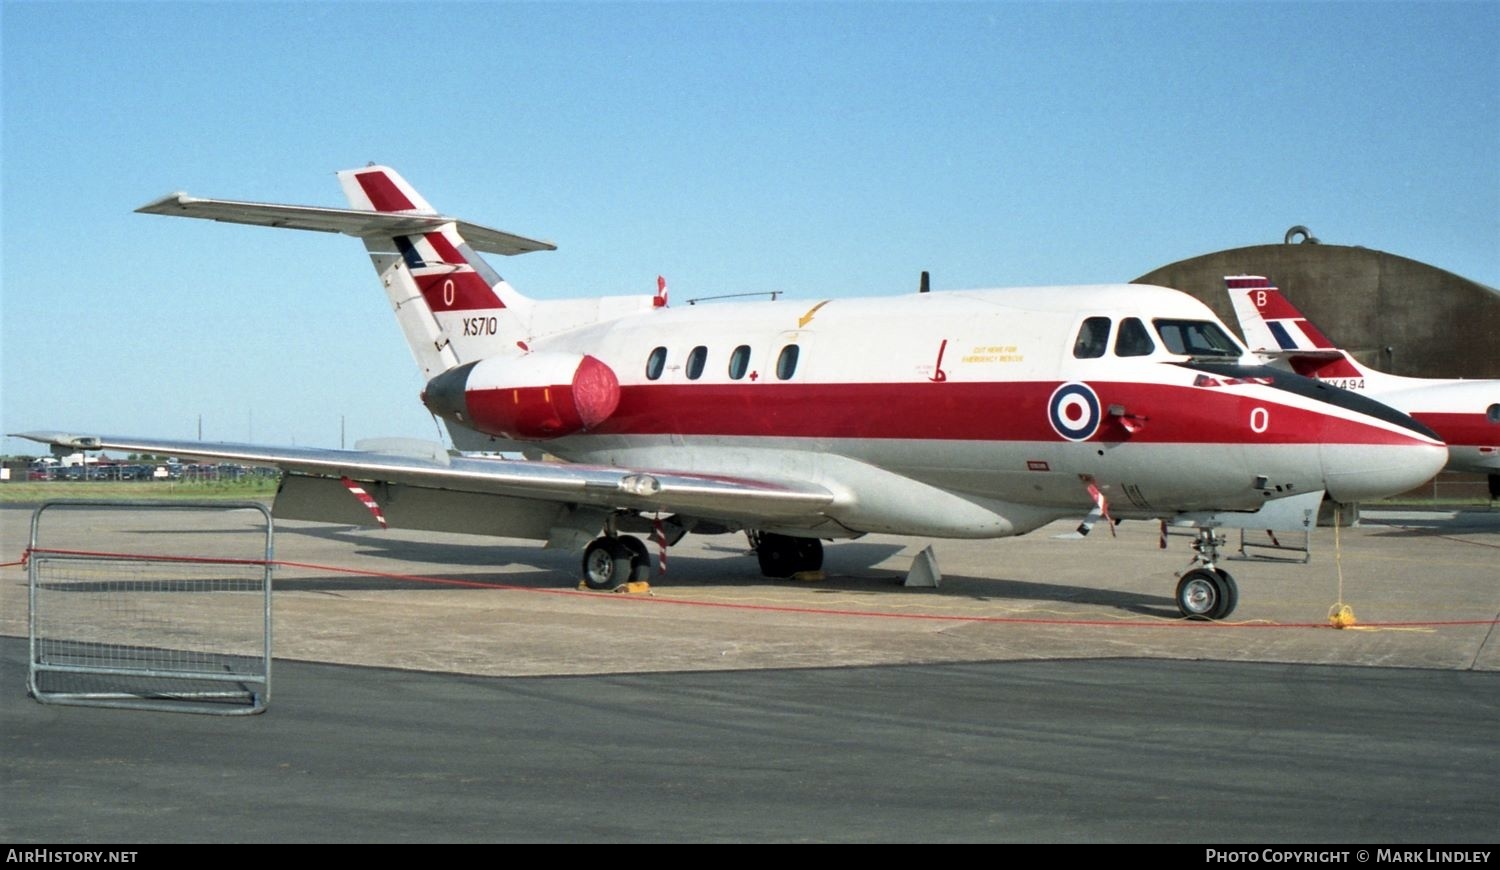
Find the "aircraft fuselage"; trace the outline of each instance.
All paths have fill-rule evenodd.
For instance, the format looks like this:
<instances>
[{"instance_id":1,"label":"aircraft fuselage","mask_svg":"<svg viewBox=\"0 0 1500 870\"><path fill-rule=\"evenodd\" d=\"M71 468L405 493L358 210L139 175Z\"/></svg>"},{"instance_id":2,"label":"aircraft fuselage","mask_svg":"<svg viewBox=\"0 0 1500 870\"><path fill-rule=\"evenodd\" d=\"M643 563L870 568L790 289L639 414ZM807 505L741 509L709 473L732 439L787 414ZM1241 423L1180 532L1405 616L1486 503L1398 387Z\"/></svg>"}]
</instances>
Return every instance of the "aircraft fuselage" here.
<instances>
[{"instance_id":1,"label":"aircraft fuselage","mask_svg":"<svg viewBox=\"0 0 1500 870\"><path fill-rule=\"evenodd\" d=\"M992 537L1020 533L1089 507L1088 481L1107 494L1116 516L1152 517L1193 510L1255 510L1272 498L1323 490L1344 501L1418 485L1431 475L1412 454L1443 450L1430 434L1379 405L1351 401L1296 375L1248 367L1210 371L1185 353L1173 353L1162 330L1218 321L1200 302L1164 287L1116 286L945 292L891 298L715 304L650 310L527 342L531 354L587 355L605 364L618 380L618 400L606 417L574 432L531 441L546 452L573 462L815 481L851 490L847 505L792 530L834 533L891 532L959 537ZM429 389L429 406L454 422L507 438L507 408L524 399L506 362L492 382L482 364L465 373L460 407L453 389ZM1127 318L1146 328L1150 350L1120 345ZM1103 323L1104 352L1080 348L1088 319Z\"/></svg>"}]
</instances>

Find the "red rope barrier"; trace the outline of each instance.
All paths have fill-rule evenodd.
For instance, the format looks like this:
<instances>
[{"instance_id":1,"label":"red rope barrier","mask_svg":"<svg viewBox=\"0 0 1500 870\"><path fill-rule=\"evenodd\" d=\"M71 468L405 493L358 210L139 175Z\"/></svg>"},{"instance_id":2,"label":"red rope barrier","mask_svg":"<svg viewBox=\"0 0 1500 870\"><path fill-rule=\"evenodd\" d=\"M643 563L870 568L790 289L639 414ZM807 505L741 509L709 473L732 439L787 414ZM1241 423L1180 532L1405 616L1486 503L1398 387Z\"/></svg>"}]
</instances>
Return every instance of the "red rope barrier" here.
<instances>
[{"instance_id":1,"label":"red rope barrier","mask_svg":"<svg viewBox=\"0 0 1500 870\"><path fill-rule=\"evenodd\" d=\"M214 558L161 555L125 554L90 551L38 548L25 550L19 561L4 563L1 567L24 566L32 554L106 558L128 561L156 561L285 567L437 585L490 590L587 597L631 603L702 607L758 612L939 622L1102 627L1222 630L1233 629L1335 629L1326 622L1301 623L1221 622L1167 618L1145 621L898 613L727 602L696 601L655 596L647 598L570 589L542 589L520 585L368 570L294 561ZM1383 622L1360 623L1363 628L1427 628L1500 625L1500 617L1486 619Z\"/></svg>"}]
</instances>

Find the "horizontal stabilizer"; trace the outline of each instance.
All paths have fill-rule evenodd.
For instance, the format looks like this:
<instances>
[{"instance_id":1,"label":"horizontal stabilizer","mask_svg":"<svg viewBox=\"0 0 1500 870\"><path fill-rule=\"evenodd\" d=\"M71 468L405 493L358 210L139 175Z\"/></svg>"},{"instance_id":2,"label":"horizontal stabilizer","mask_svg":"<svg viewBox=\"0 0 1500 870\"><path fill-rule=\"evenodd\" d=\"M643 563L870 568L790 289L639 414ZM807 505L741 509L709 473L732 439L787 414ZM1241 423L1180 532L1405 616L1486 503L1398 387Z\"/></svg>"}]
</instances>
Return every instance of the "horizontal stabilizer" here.
<instances>
[{"instance_id":1,"label":"horizontal stabilizer","mask_svg":"<svg viewBox=\"0 0 1500 870\"><path fill-rule=\"evenodd\" d=\"M461 236L477 251L506 255L555 250L557 246L550 242L531 239L434 213L410 212L388 212L199 198L183 193L174 193L138 208L137 213L190 217L225 222L326 232L336 232L363 239L418 234L436 230L447 224L455 224Z\"/></svg>"}]
</instances>

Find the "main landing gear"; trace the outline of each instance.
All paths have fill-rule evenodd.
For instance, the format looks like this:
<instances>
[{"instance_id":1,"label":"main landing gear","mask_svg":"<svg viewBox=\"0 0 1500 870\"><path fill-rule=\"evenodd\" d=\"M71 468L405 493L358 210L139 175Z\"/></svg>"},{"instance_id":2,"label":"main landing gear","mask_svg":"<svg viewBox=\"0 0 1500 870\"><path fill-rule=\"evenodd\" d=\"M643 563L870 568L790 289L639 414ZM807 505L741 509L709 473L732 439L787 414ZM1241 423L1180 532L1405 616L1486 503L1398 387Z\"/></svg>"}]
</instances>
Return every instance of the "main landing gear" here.
<instances>
[{"instance_id":1,"label":"main landing gear","mask_svg":"<svg viewBox=\"0 0 1500 870\"><path fill-rule=\"evenodd\" d=\"M1198 540L1193 542L1194 560L1197 565L1181 575L1176 591L1176 601L1182 615L1190 619L1205 620L1217 620L1227 618L1237 606L1239 594L1236 582L1230 574L1214 565L1218 559L1218 547L1227 541L1213 529L1198 529Z\"/></svg>"},{"instance_id":2,"label":"main landing gear","mask_svg":"<svg viewBox=\"0 0 1500 870\"><path fill-rule=\"evenodd\" d=\"M822 542L815 538L804 538L764 532L750 534L750 541L755 550L762 574L767 577L781 579L790 578L799 573L821 570L823 559Z\"/></svg>"},{"instance_id":3,"label":"main landing gear","mask_svg":"<svg viewBox=\"0 0 1500 870\"><path fill-rule=\"evenodd\" d=\"M598 537L586 547L582 561L583 581L588 588L596 590L612 590L628 582L648 580L650 575L650 555L645 543L638 538L628 535Z\"/></svg>"}]
</instances>

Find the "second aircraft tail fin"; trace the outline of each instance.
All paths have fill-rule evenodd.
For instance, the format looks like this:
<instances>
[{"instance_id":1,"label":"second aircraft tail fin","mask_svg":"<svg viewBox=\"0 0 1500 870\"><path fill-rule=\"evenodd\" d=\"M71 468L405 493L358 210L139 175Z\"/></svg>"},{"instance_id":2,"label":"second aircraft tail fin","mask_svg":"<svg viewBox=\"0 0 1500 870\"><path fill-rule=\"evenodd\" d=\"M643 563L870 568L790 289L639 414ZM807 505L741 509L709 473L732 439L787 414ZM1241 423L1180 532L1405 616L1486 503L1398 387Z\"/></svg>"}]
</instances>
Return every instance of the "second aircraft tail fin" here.
<instances>
[{"instance_id":1,"label":"second aircraft tail fin","mask_svg":"<svg viewBox=\"0 0 1500 870\"><path fill-rule=\"evenodd\" d=\"M1251 350L1258 353L1286 358L1297 374L1324 379L1362 378L1372 373L1344 350L1340 349L1310 321L1265 276L1226 276L1226 285L1244 337Z\"/></svg>"}]
</instances>

